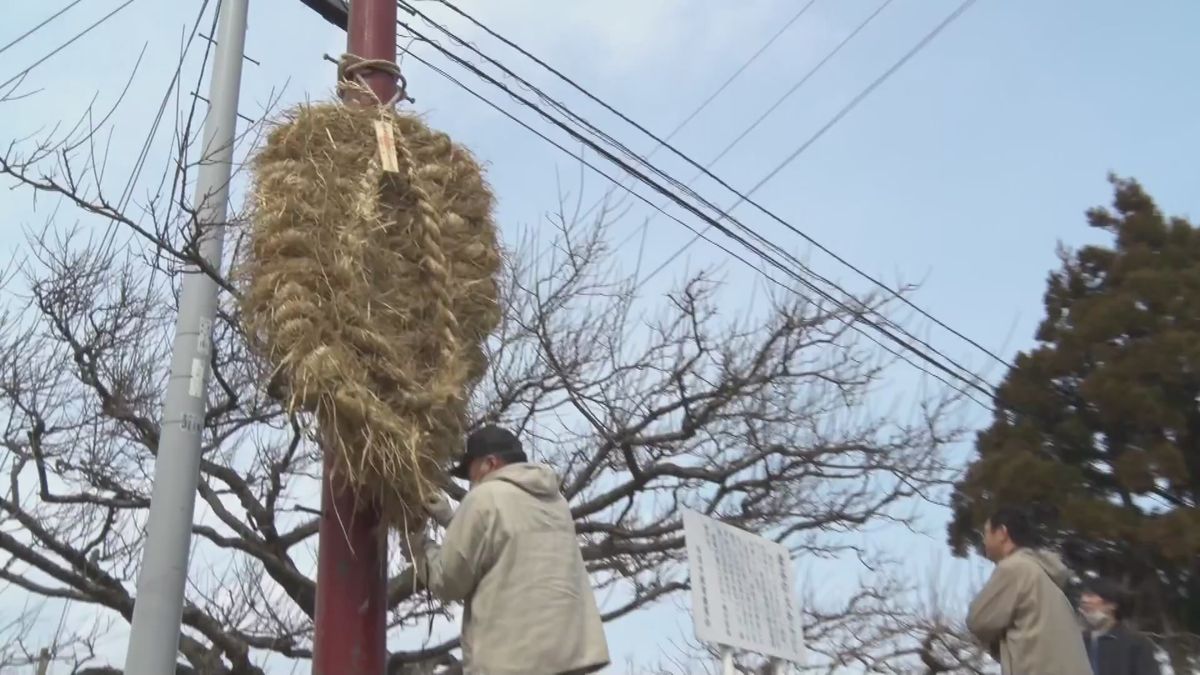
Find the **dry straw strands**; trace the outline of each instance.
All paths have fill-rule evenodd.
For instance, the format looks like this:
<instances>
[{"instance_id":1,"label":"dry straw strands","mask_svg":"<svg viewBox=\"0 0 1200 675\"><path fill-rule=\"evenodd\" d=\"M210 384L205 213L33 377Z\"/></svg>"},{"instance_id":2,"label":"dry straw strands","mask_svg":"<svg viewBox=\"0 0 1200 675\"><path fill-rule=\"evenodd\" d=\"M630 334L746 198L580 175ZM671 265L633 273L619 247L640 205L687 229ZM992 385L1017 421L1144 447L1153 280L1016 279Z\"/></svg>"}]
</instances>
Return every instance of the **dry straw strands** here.
<instances>
[{"instance_id":1,"label":"dry straw strands","mask_svg":"<svg viewBox=\"0 0 1200 675\"><path fill-rule=\"evenodd\" d=\"M291 111L271 133L255 164L254 204L249 248L239 264L239 278L245 290L242 311L250 335L275 368L292 408L314 413L321 441L333 455L336 478L347 481L361 499L376 502L390 526L411 529L424 519L417 507L434 480L461 447L468 397L486 368L482 342L500 321L496 279L501 263L492 215L493 198L472 155L414 116L379 107L352 107L333 103L303 105ZM384 171L375 125L381 120L392 128L398 172Z\"/></svg>"}]
</instances>

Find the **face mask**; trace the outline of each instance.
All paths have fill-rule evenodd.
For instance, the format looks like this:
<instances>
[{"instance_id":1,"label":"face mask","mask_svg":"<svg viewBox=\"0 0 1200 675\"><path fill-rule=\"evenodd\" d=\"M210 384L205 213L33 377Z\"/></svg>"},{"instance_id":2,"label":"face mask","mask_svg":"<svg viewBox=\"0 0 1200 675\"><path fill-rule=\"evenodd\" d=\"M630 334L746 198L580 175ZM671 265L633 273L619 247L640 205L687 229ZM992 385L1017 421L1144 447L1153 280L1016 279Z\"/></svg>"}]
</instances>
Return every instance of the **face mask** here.
<instances>
[{"instance_id":1,"label":"face mask","mask_svg":"<svg viewBox=\"0 0 1200 675\"><path fill-rule=\"evenodd\" d=\"M1092 628L1100 628L1108 624L1111 621L1109 615L1102 611L1094 610L1080 612L1085 623Z\"/></svg>"}]
</instances>

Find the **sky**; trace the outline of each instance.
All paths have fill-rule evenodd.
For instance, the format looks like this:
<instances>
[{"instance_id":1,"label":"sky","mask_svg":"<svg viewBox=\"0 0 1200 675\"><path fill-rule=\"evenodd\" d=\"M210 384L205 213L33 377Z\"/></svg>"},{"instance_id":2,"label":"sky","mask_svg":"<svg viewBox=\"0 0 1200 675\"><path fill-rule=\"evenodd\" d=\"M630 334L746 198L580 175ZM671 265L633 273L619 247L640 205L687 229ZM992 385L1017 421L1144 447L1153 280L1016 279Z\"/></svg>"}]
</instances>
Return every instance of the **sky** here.
<instances>
[{"instance_id":1,"label":"sky","mask_svg":"<svg viewBox=\"0 0 1200 675\"><path fill-rule=\"evenodd\" d=\"M1055 0L979 0L755 193L754 199L863 270L890 283L921 282L915 301L940 320L1006 358L1031 344L1047 273L1056 266L1055 248L1105 241L1084 223L1083 210L1109 201L1108 171L1140 179L1166 212L1200 217L1200 116L1194 64L1200 63L1200 4L1187 0ZM668 134L809 0L512 0L502 3L461 0L464 8L660 136ZM94 95L100 106L110 105L145 47L145 57L116 119L108 172L118 189L130 173L201 2L167 3L134 0L113 18L32 71L24 90L41 90L29 98L0 105L0 145L78 118ZM749 189L805 143L960 4L958 0L892 0L869 25L712 169L741 191ZM409 58L403 63L415 109L476 154L487 167L506 235L537 224L555 204L559 181L573 187L580 170L571 159ZM706 164L876 9L882 0L817 0L773 45L674 139L675 146ZM275 91L283 104L330 97L335 72L322 56L341 54L345 37L296 0L251 0L246 64L240 109L256 120ZM514 66L642 153L656 144L429 1L420 5ZM84 0L43 29L0 54L0 81L8 79L125 1ZM686 632L687 616L676 602L609 626L616 662L653 659L660 642ZM922 533L885 533L879 543L908 552L917 571L939 569L959 579L978 577L979 566L945 559L943 509L925 507ZM657 268L692 237L677 223L661 216L648 221L643 247L639 233L648 209L636 209L612 234L645 269ZM816 270L854 290L869 290L869 284L780 225L743 204L733 213L763 235L804 256ZM721 264L733 293L756 283L755 275L712 245L700 241L646 285L651 294L699 266ZM0 190L0 250L19 254L26 229L40 227L51 213L23 190ZM7 3L0 29L0 48L47 17L62 3ZM996 365L946 332L928 328L928 339L954 357L998 377ZM202 44L190 52L182 72L182 106L196 86ZM455 74L531 123L537 120L460 71ZM737 198L710 181L696 183L697 189L725 207ZM696 170L660 151L663 168L687 180ZM168 157L169 137L162 134L147 165L160 168ZM587 196L595 199L608 187L604 178L586 175ZM895 395L903 397L916 379L900 376ZM976 427L987 420L978 409L967 418ZM444 66L440 58L426 50L417 52Z\"/></svg>"}]
</instances>

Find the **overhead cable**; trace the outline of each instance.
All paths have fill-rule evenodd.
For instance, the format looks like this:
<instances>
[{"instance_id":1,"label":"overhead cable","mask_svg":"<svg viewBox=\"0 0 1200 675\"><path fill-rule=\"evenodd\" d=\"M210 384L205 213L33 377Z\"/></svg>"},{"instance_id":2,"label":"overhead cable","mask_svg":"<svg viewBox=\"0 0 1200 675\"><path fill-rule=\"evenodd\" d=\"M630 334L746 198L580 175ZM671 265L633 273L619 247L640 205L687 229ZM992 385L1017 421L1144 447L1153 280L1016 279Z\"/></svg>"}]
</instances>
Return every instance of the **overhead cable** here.
<instances>
[{"instance_id":1,"label":"overhead cable","mask_svg":"<svg viewBox=\"0 0 1200 675\"><path fill-rule=\"evenodd\" d=\"M723 210L624 145L529 82L495 59L484 53L406 2L401 1L401 6L411 13L430 23L461 46L466 47L532 91L545 102L569 117L629 158L638 162L718 215L717 221L725 220L785 258L807 273L840 292L867 310L866 305L832 281L812 270L791 253L729 215L728 210ZM403 22L399 22L410 33L506 92L565 130L572 131L558 120L465 60L430 39L422 33ZM880 319L910 339L919 343L926 349L932 351L966 375L969 379L977 384L982 381L975 373L924 340L879 314ZM739 240L747 248L754 250L752 245ZM906 299L896 291L892 291L893 295ZM670 148L679 155L678 149Z\"/></svg>"},{"instance_id":2,"label":"overhead cable","mask_svg":"<svg viewBox=\"0 0 1200 675\"><path fill-rule=\"evenodd\" d=\"M638 169L564 122L550 115L539 106L426 36L401 20L401 25L419 40L431 46L456 63L503 91L628 173L715 228L724 235L740 244L824 299L851 315L851 322L860 322L870 327L890 341L907 350L919 359L989 397L993 393L978 383L974 377L965 376L898 336L886 327L865 316L863 311L854 309L762 250L720 222L722 218L710 216L699 207L689 202ZM638 199L654 207L653 203L641 195L625 188ZM744 229L749 229L731 219L729 220ZM429 65L410 51L410 55ZM964 366L956 366L969 374ZM670 216L674 221L683 223L677 218ZM862 334L872 338L855 327Z\"/></svg>"},{"instance_id":3,"label":"overhead cable","mask_svg":"<svg viewBox=\"0 0 1200 675\"><path fill-rule=\"evenodd\" d=\"M897 61L856 96L827 123L747 193L742 193L711 172L708 166L703 166L623 113L599 98L560 71L485 25L447 0L436 0L527 57L677 155L739 197L733 206L720 212L726 216L745 201L773 219L934 323L1004 365L1011 366L1010 362L919 306L903 294L839 255L778 215L749 197L753 194L834 126L868 96L931 43L934 38L965 13L978 0L965 0L949 15L928 33ZM489 57L472 44L458 37L405 0L398 1L411 14L419 16L461 45L469 49L537 93L539 97L583 124L608 141L615 142L612 138L566 108L495 59ZM887 6L885 2L805 77L819 68ZM625 153L683 189L688 188L662 172L622 144L617 144ZM779 246L752 232L757 239L787 255ZM673 260L698 239L694 238L667 261ZM929 343L909 333L910 337L935 350ZM650 275L657 274L665 264ZM804 77L792 90L804 82Z\"/></svg>"}]
</instances>

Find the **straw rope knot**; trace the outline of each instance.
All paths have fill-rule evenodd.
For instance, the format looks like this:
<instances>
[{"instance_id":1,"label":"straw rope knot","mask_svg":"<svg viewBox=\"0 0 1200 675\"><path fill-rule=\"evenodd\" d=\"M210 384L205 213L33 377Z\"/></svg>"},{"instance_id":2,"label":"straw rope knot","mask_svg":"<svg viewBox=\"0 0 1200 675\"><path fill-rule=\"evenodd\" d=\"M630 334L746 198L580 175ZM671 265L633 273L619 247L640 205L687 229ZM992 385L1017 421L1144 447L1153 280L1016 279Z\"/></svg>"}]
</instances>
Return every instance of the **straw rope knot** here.
<instances>
[{"instance_id":1,"label":"straw rope knot","mask_svg":"<svg viewBox=\"0 0 1200 675\"><path fill-rule=\"evenodd\" d=\"M329 58L337 64L337 94L343 98L355 93L364 94L381 106L391 107L403 100L411 101L407 94L407 82L398 65L390 60L380 59L368 59L352 54L346 53L336 60ZM398 83L396 93L386 102L379 99L364 77L367 72L381 72L388 75Z\"/></svg>"}]
</instances>

